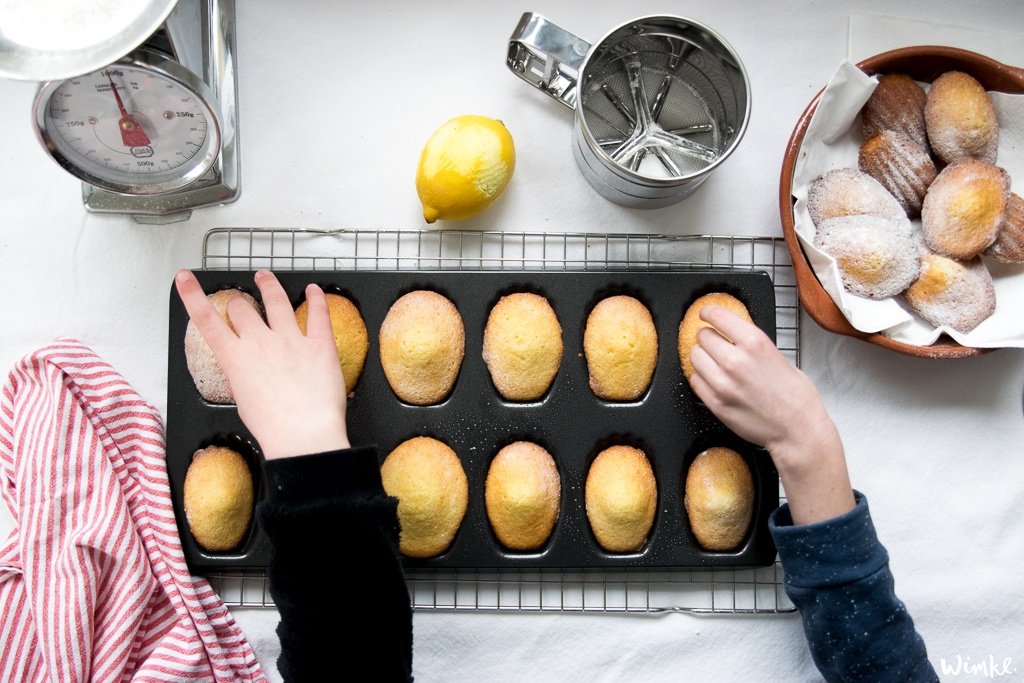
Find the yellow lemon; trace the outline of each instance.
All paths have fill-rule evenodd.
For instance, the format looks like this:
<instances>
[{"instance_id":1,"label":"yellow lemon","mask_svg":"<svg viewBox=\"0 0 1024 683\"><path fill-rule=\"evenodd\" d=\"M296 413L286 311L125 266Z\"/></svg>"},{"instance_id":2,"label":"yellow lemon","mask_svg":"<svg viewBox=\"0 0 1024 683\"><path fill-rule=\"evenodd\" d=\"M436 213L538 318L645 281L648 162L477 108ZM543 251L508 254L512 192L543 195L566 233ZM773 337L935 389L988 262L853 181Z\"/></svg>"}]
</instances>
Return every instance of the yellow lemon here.
<instances>
[{"instance_id":1,"label":"yellow lemon","mask_svg":"<svg viewBox=\"0 0 1024 683\"><path fill-rule=\"evenodd\" d=\"M502 121L478 115L462 115L449 120L434 132L421 153L416 176L416 187L427 223L434 223L437 219L458 220L470 218L480 213L503 192L511 177L515 164L515 153L512 137Z\"/></svg>"}]
</instances>

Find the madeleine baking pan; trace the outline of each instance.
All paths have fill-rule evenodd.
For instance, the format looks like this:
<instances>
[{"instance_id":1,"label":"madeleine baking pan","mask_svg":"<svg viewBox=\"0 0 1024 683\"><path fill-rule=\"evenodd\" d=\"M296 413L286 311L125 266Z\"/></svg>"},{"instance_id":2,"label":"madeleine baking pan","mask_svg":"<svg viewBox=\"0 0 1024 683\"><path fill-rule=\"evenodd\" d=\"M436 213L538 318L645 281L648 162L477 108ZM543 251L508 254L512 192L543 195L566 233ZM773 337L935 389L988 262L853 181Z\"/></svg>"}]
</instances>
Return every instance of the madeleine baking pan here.
<instances>
[{"instance_id":1,"label":"madeleine baking pan","mask_svg":"<svg viewBox=\"0 0 1024 683\"><path fill-rule=\"evenodd\" d=\"M458 453L470 485L466 516L448 551L430 559L405 559L407 566L444 568L641 567L767 566L775 561L775 549L767 529L767 517L778 505L778 476L767 453L735 436L694 396L681 372L677 349L678 325L691 301L711 291L728 291L746 304L755 323L775 339L775 305L773 285L766 272L715 271L536 272L296 271L276 273L295 306L302 302L304 286L311 282L350 298L359 309L371 337L365 369L348 403L349 436L354 445L377 444L381 462L396 445L413 436L424 435L442 439ZM188 563L195 572L265 567L270 544L255 521L238 549L218 554L201 549L192 538L182 507L182 484L194 451L213 443L233 446L247 458L253 472L256 500L262 499L264 486L258 447L238 417L235 406L210 404L201 398L186 367L183 342L188 316L172 285L169 306L167 461L174 509ZM399 296L417 289L433 290L449 298L461 312L466 332L465 357L453 391L441 404L419 407L400 402L387 383L379 359L377 332L390 306ZM560 369L548 393L537 402L517 403L504 401L493 387L481 354L483 333L489 311L502 295L525 291L547 296L562 325L564 353ZM538 552L508 552L495 538L484 510L484 484L491 459L505 444L522 439L538 442L554 456L561 478L561 512L549 541ZM618 293L634 296L650 308L659 337L658 364L649 390L637 401L619 403L598 400L590 390L582 343L586 316L599 300ZM647 544L637 553L613 553L602 550L592 534L584 508L584 484L590 463L601 449L616 443L638 446L649 456L657 481L659 505ZM714 445L735 448L750 466L755 488L753 523L740 547L728 552L708 552L698 545L689 528L681 494L689 465L699 452ZM251 271L200 271L196 274L207 293L236 286L258 297ZM324 529L324 543L333 543L330 529Z\"/></svg>"}]
</instances>

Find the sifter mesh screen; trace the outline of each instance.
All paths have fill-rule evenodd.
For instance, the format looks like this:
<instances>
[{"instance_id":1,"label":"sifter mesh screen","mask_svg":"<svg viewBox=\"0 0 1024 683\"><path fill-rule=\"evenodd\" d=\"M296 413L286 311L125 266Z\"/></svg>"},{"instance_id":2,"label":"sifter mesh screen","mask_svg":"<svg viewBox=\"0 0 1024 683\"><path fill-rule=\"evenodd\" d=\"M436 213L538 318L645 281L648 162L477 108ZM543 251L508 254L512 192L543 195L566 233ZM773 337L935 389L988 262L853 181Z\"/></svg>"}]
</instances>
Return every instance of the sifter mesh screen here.
<instances>
[{"instance_id":1,"label":"sifter mesh screen","mask_svg":"<svg viewBox=\"0 0 1024 683\"><path fill-rule=\"evenodd\" d=\"M684 177L699 172L716 161L731 142L735 134L737 104L731 80L718 59L695 44L680 37L661 34L632 34L613 44L602 44L602 52L593 57L580 92L583 118L602 152L615 163L640 175L656 179Z\"/></svg>"}]
</instances>

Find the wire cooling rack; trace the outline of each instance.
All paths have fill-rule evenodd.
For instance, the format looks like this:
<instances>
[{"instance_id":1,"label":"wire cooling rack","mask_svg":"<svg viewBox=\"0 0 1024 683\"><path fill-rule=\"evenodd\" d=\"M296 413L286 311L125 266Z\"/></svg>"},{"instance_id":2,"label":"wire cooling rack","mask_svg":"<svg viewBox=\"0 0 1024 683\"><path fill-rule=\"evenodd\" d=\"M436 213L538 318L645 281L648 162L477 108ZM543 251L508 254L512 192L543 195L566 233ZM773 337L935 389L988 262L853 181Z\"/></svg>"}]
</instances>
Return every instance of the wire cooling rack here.
<instances>
[{"instance_id":1,"label":"wire cooling rack","mask_svg":"<svg viewBox=\"0 0 1024 683\"><path fill-rule=\"evenodd\" d=\"M764 270L774 283L778 348L796 365L800 364L800 315L796 284L788 250L782 238L702 235L690 236L537 232L220 228L209 231L204 238L202 268L212 270L469 270L576 271L599 270ZM680 612L726 614L770 614L795 611L783 589L781 565L777 562L769 567L746 569L507 569L407 569L407 580L414 609L631 613ZM207 577L229 607L274 607L264 572L211 572Z\"/></svg>"}]
</instances>

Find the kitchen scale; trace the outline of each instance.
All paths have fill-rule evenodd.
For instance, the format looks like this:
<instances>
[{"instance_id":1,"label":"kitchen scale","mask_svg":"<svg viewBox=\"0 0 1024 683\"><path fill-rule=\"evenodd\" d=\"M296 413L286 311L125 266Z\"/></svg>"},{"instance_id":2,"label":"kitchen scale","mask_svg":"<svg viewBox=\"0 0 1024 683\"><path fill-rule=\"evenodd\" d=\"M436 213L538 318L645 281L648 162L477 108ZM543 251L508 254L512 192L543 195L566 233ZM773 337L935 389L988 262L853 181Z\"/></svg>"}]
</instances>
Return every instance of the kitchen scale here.
<instances>
[{"instance_id":1,"label":"kitchen scale","mask_svg":"<svg viewBox=\"0 0 1024 683\"><path fill-rule=\"evenodd\" d=\"M82 181L83 203L89 212L131 214L140 223L165 224L189 219L192 209L235 201L239 192L238 120L234 28L234 0L164 0L161 4L169 10L163 23L140 43L124 45L131 51L92 70L44 82L33 104L33 122L37 136L56 163Z\"/></svg>"}]
</instances>

